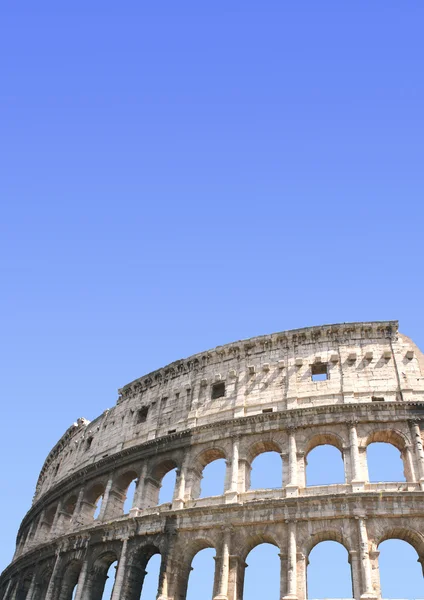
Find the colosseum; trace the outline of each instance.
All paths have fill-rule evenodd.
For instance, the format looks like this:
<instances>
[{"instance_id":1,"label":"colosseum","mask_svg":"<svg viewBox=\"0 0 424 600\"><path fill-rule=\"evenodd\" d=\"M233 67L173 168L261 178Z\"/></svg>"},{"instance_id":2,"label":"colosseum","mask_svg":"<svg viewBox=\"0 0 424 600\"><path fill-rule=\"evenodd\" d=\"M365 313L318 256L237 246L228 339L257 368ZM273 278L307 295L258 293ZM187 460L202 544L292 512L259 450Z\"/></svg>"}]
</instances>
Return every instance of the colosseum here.
<instances>
[{"instance_id":1,"label":"colosseum","mask_svg":"<svg viewBox=\"0 0 424 600\"><path fill-rule=\"evenodd\" d=\"M146 565L153 555L160 554L158 600L185 600L192 559L203 548L216 549L214 585L210 595L216 600L242 600L247 554L264 541L279 547L281 600L303 600L307 598L307 568L309 552L322 540L339 541L348 551L355 600L381 598L378 556L380 542L394 538L407 541L415 548L421 563L424 558L424 454L420 427L424 414L424 356L410 339L399 332L396 320L318 326L257 337L225 345L176 362L140 378L120 389L116 405L91 422L81 417L65 433L49 453L39 476L32 505L20 525L13 560L0 577L1 600L101 600L109 565L118 560L112 595L112 600L138 600L142 591ZM345 480L344 484L306 487L305 466L309 451L325 443L336 447L343 456ZM373 442L388 442L400 451L406 481L397 483L369 483L366 448ZM261 452L278 451L282 460L281 486L277 489L250 490L251 463ZM223 458L227 461L223 495L199 498L202 471L210 462ZM158 504L162 479L173 468L178 472L172 502ZM127 490L133 481L136 485L132 507L124 511Z\"/></svg>"}]
</instances>

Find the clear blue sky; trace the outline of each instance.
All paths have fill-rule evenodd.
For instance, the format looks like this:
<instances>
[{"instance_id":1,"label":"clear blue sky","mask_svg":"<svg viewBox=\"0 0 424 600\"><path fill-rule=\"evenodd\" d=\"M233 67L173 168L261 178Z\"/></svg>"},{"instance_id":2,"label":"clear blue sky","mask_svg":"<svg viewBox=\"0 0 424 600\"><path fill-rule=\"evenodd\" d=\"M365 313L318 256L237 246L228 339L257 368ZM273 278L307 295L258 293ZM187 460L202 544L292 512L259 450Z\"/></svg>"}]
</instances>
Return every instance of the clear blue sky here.
<instances>
[{"instance_id":1,"label":"clear blue sky","mask_svg":"<svg viewBox=\"0 0 424 600\"><path fill-rule=\"evenodd\" d=\"M29 507L39 470L49 450L77 417L92 418L116 402L118 386L178 358L240 338L297 327L332 322L399 318L402 330L424 348L422 249L424 170L424 130L423 1L364 0L350 1L178 2L13 2L5 0L0 9L1 197L1 353L2 431L0 449L3 459L0 510L8 513L1 526L0 568L9 563L19 522Z\"/></svg>"}]
</instances>

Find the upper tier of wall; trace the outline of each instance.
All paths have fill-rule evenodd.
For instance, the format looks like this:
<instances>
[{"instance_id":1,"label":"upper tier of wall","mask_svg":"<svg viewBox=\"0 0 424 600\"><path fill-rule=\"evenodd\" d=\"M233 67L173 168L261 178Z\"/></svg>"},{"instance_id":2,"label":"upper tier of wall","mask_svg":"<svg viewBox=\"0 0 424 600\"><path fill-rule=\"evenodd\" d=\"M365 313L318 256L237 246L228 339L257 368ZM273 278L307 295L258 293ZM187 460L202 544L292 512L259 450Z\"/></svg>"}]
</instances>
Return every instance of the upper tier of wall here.
<instances>
[{"instance_id":1,"label":"upper tier of wall","mask_svg":"<svg viewBox=\"0 0 424 600\"><path fill-rule=\"evenodd\" d=\"M91 422L81 418L71 426L49 454L39 476L34 501L60 480L85 466L121 450L176 431L182 431L195 426L275 410L279 411L302 407L377 400L401 401L422 399L424 395L424 356L410 339L398 333L398 323L393 321L319 326L262 336L225 345L176 362L134 381L120 390L117 405ZM326 365L327 380L318 382L312 380L313 365Z\"/></svg>"}]
</instances>

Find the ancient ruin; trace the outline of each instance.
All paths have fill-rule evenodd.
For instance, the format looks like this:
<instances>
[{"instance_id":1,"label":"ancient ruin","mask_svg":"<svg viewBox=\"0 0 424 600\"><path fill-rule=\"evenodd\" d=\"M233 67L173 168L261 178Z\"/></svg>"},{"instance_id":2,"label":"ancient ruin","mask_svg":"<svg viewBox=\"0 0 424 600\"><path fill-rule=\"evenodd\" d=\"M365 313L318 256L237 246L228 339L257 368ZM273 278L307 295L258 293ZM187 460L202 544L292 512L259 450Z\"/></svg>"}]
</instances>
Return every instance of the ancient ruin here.
<instances>
[{"instance_id":1,"label":"ancient ruin","mask_svg":"<svg viewBox=\"0 0 424 600\"><path fill-rule=\"evenodd\" d=\"M69 428L49 454L38 478L33 504L20 525L14 558L0 578L0 599L9 600L101 600L108 566L118 560L112 600L139 600L146 566L153 554L160 554L159 600L184 600L193 556L205 547L216 549L214 589L210 592L215 600L242 600L246 555L259 543L268 542L278 546L281 558L280 599L303 600L307 597L307 566L310 549L323 540L337 540L348 550L355 600L381 598L378 561L379 543L394 537L408 541L424 560L424 455L421 432L424 409L424 356L410 339L398 332L397 321L318 326L268 335L225 345L170 364L121 388L116 405L91 422L81 418ZM345 484L306 487L305 466L309 451L325 443L339 448L344 460ZM366 454L368 444L378 441L389 442L401 452L406 483L369 483ZM270 450L278 451L283 462L280 489L250 490L250 466L257 455ZM198 498L204 466L221 457L227 461L223 495ZM159 491L166 472L177 468L177 479L172 503L158 504ZM137 482L132 508L124 515L124 503L130 483ZM94 519L98 502L102 501L100 512Z\"/></svg>"}]
</instances>

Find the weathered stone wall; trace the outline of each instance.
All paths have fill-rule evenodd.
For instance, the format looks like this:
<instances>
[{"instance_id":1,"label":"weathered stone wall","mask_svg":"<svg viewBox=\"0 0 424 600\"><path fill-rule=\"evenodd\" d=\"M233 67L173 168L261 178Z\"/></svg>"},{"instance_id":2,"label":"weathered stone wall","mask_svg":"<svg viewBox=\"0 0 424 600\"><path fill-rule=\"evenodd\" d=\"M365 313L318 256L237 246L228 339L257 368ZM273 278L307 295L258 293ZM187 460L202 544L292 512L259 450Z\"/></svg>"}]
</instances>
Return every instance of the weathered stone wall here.
<instances>
[{"instance_id":1,"label":"weathered stone wall","mask_svg":"<svg viewBox=\"0 0 424 600\"><path fill-rule=\"evenodd\" d=\"M424 457L420 426L423 415L424 357L410 339L398 333L396 321L325 326L265 336L224 346L172 364L120 389L117 405L92 422L81 419L69 429L50 453L40 475L33 504L20 526L14 560L0 578L0 599L69 600L78 581L77 600L100 600L109 564L119 559L113 599L139 600L146 564L153 553L162 554L159 599L184 600L192 556L205 546L217 549L214 599L242 600L245 557L255 545L268 540L281 550L281 598L305 599L307 556L316 543L328 539L339 541L349 552L355 598L379 598L378 543L393 536L408 540L424 559L423 513ZM342 452L345 469L345 484L306 487L305 468L308 453L320 444L332 444ZM369 483L365 448L375 440L389 442L401 451L406 483ZM282 459L282 485L280 489L249 490L251 463L257 455L269 450L279 451ZM203 467L220 457L228 461L223 496L198 498ZM173 502L157 506L162 477L174 467L178 473ZM127 515L122 514L128 486L135 479L137 486L132 508ZM93 519L97 500L103 497L99 517ZM325 380L312 381L316 372Z\"/></svg>"}]
</instances>

